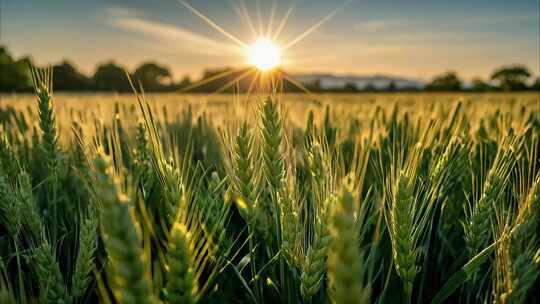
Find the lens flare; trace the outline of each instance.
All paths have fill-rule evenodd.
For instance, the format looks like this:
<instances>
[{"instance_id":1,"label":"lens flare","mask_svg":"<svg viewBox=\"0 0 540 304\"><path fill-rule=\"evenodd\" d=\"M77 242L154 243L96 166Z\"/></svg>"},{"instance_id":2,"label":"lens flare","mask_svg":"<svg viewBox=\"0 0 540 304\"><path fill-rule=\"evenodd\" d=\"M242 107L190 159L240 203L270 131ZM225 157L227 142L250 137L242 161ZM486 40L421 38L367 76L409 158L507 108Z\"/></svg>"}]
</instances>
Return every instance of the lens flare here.
<instances>
[{"instance_id":1,"label":"lens flare","mask_svg":"<svg viewBox=\"0 0 540 304\"><path fill-rule=\"evenodd\" d=\"M262 71L266 71L271 70L281 65L282 61L282 53L279 47L266 38L261 38L248 48L249 63L254 66L258 69Z\"/></svg>"}]
</instances>

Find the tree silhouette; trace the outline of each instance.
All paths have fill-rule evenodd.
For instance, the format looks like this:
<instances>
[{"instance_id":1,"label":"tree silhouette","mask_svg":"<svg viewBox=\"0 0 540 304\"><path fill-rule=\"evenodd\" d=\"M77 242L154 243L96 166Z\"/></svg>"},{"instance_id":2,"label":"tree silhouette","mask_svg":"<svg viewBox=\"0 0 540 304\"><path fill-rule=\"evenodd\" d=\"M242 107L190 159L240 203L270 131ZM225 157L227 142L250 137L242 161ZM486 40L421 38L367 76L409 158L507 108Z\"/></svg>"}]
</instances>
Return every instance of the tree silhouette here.
<instances>
[{"instance_id":1,"label":"tree silhouette","mask_svg":"<svg viewBox=\"0 0 540 304\"><path fill-rule=\"evenodd\" d=\"M193 83L188 75L184 76L180 82L175 85L175 88L178 89L182 89L187 87Z\"/></svg>"},{"instance_id":2,"label":"tree silhouette","mask_svg":"<svg viewBox=\"0 0 540 304\"><path fill-rule=\"evenodd\" d=\"M397 90L397 86L394 80L391 80L388 84L387 88L386 86L386 91L392 92Z\"/></svg>"},{"instance_id":3,"label":"tree silhouette","mask_svg":"<svg viewBox=\"0 0 540 304\"><path fill-rule=\"evenodd\" d=\"M30 59L27 57L18 60L14 60L13 58L6 48L0 46L0 91L6 92L23 91L29 90L31 87L31 81L29 76L28 69L30 65Z\"/></svg>"},{"instance_id":4,"label":"tree silhouette","mask_svg":"<svg viewBox=\"0 0 540 304\"><path fill-rule=\"evenodd\" d=\"M538 77L531 86L530 89L536 91L540 91L540 77Z\"/></svg>"},{"instance_id":5,"label":"tree silhouette","mask_svg":"<svg viewBox=\"0 0 540 304\"><path fill-rule=\"evenodd\" d=\"M462 88L462 82L459 78L456 73L452 71L449 71L441 75L434 77L431 82L426 85L425 89L431 91L460 91Z\"/></svg>"},{"instance_id":6,"label":"tree silhouette","mask_svg":"<svg viewBox=\"0 0 540 304\"><path fill-rule=\"evenodd\" d=\"M343 91L348 92L358 92L358 86L353 82L348 82L344 84Z\"/></svg>"},{"instance_id":7,"label":"tree silhouette","mask_svg":"<svg viewBox=\"0 0 540 304\"><path fill-rule=\"evenodd\" d=\"M471 90L475 92L485 92L491 90L491 86L483 80L479 78L474 78L471 83Z\"/></svg>"},{"instance_id":8,"label":"tree silhouette","mask_svg":"<svg viewBox=\"0 0 540 304\"><path fill-rule=\"evenodd\" d=\"M513 91L522 90L526 89L526 82L531 75L530 71L524 66L520 65L512 65L510 66L504 66L494 71L491 77L491 80L495 81L503 91Z\"/></svg>"},{"instance_id":9,"label":"tree silhouette","mask_svg":"<svg viewBox=\"0 0 540 304\"><path fill-rule=\"evenodd\" d=\"M76 70L76 69L71 63L65 60L61 63L53 66L53 70L54 80L53 84L55 90L64 91L84 91L91 90L92 88L90 79Z\"/></svg>"},{"instance_id":10,"label":"tree silhouette","mask_svg":"<svg viewBox=\"0 0 540 304\"><path fill-rule=\"evenodd\" d=\"M363 89L364 92L375 92L377 91L377 87L372 83L370 82L366 84Z\"/></svg>"},{"instance_id":11,"label":"tree silhouette","mask_svg":"<svg viewBox=\"0 0 540 304\"><path fill-rule=\"evenodd\" d=\"M109 91L124 92L129 92L132 90L131 88L124 69L121 66L117 65L112 61L104 64L99 65L92 79L97 90Z\"/></svg>"},{"instance_id":12,"label":"tree silhouette","mask_svg":"<svg viewBox=\"0 0 540 304\"><path fill-rule=\"evenodd\" d=\"M140 82L145 90L150 91L158 91L170 88L171 80L171 74L168 68L164 67L152 62L148 62L142 64L137 68L133 74L134 80Z\"/></svg>"}]
</instances>

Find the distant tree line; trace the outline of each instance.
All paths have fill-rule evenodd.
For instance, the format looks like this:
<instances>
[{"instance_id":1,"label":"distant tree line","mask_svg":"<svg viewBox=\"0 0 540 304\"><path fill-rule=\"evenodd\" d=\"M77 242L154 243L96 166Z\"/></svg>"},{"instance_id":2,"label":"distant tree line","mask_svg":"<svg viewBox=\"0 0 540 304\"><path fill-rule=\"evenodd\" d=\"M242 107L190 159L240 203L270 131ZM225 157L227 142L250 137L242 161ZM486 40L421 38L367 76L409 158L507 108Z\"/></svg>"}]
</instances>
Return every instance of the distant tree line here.
<instances>
[{"instance_id":1,"label":"distant tree line","mask_svg":"<svg viewBox=\"0 0 540 304\"><path fill-rule=\"evenodd\" d=\"M127 92L133 91L126 75L126 69L112 61L104 63L98 65L93 75L89 77L78 71L73 64L66 60L52 66L54 78L54 90L59 91L72 91L76 92L93 91L104 91ZM31 90L31 79L29 73L29 68L32 64L31 58L27 57L15 60L5 47L0 47L0 92L23 92ZM141 84L146 91L175 91L191 83L189 77L178 83L174 82L169 69L153 62L146 62L137 67L134 71L129 72L131 78L136 85Z\"/></svg>"},{"instance_id":2,"label":"distant tree line","mask_svg":"<svg viewBox=\"0 0 540 304\"><path fill-rule=\"evenodd\" d=\"M526 66L518 65L510 65L501 67L494 71L489 79L485 80L478 78L473 79L469 85L465 85L455 72L450 71L432 78L423 88L413 87L397 87L395 82L391 81L386 87L381 88L368 83L365 87L360 88L354 83L346 83L342 88L324 88L319 81L304 85L306 89L312 92L387 92L410 91L472 91L476 92L540 90L540 77L531 82L531 73ZM244 77L234 85L228 85L242 75L246 70L234 70L230 68L204 70L201 80L216 78L221 74L225 76L196 87L188 76L184 77L181 81L175 82L171 72L168 68L153 62L147 62L142 64L129 74L137 87L140 83L146 92L155 92L180 91L186 89L193 93L202 93L215 92L221 89L226 93L238 91L245 92L253 85L253 77ZM70 61L66 61L53 65L54 83L54 90L80 92L100 91L131 92L132 88L126 77L126 69L112 60L98 65L93 75L89 77L79 72ZM15 59L5 47L0 46L0 92L26 92L31 90L31 82L28 69L32 62L29 57ZM300 92L303 91L290 81L284 81L283 90L287 92Z\"/></svg>"},{"instance_id":3,"label":"distant tree line","mask_svg":"<svg viewBox=\"0 0 540 304\"><path fill-rule=\"evenodd\" d=\"M433 78L424 88L427 91L458 91L467 90L477 92L500 91L513 91L540 90L540 78L536 78L535 81L528 85L530 79L532 75L528 68L522 65L508 65L496 69L488 80L484 80L480 78L473 78L469 86L465 86L463 82L454 71L450 71Z\"/></svg>"}]
</instances>

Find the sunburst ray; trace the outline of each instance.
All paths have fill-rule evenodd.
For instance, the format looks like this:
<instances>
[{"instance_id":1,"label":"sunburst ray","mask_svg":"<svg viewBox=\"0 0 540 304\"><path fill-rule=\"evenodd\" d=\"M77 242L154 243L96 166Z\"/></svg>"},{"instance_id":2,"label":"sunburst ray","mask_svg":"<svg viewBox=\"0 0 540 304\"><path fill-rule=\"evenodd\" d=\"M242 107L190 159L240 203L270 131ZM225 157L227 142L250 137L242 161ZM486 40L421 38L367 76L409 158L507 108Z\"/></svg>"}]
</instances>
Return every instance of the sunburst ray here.
<instances>
[{"instance_id":1,"label":"sunburst ray","mask_svg":"<svg viewBox=\"0 0 540 304\"><path fill-rule=\"evenodd\" d=\"M246 69L246 67L241 67L239 68L235 68L224 71L212 76L208 78L205 78L201 80L182 89L180 92L183 93L190 91L196 88L201 86L212 82L228 76L235 73L240 71Z\"/></svg>"},{"instance_id":2,"label":"sunburst ray","mask_svg":"<svg viewBox=\"0 0 540 304\"><path fill-rule=\"evenodd\" d=\"M296 44L301 41L312 33L325 23L335 16L338 12L351 2L351 0L349 0L336 8L323 18L305 31L289 42L284 44L283 49L283 50L287 50L288 49Z\"/></svg>"},{"instance_id":3,"label":"sunburst ray","mask_svg":"<svg viewBox=\"0 0 540 304\"><path fill-rule=\"evenodd\" d=\"M253 36L254 40L258 38L258 35L250 15L245 4L245 0L241 0L237 3L239 3L239 7L236 5L234 6L238 8L239 14L245 21L247 26L251 32Z\"/></svg>"},{"instance_id":4,"label":"sunburst ray","mask_svg":"<svg viewBox=\"0 0 540 304\"><path fill-rule=\"evenodd\" d=\"M260 76L261 71L256 71L256 72L250 84L246 93L246 95L245 102L247 103L251 94L251 92L253 89L253 88L257 81Z\"/></svg>"},{"instance_id":5,"label":"sunburst ray","mask_svg":"<svg viewBox=\"0 0 540 304\"><path fill-rule=\"evenodd\" d=\"M259 32L259 36L262 36L264 33L264 28L263 21L262 17L260 0L257 0L256 3L256 11L258 26Z\"/></svg>"},{"instance_id":6,"label":"sunburst ray","mask_svg":"<svg viewBox=\"0 0 540 304\"><path fill-rule=\"evenodd\" d=\"M292 84L301 90L310 95L313 95L304 85L297 80L291 75L287 73L281 69L278 70L278 71L283 77L283 78L287 80Z\"/></svg>"},{"instance_id":7,"label":"sunburst ray","mask_svg":"<svg viewBox=\"0 0 540 304\"><path fill-rule=\"evenodd\" d=\"M242 47L247 49L247 45L239 39L234 36L221 27L196 9L184 0L177 0L178 2L187 8L193 13L199 17L212 27L225 36L241 46Z\"/></svg>"},{"instance_id":8,"label":"sunburst ray","mask_svg":"<svg viewBox=\"0 0 540 304\"><path fill-rule=\"evenodd\" d=\"M290 5L287 11L284 16L281 20L279 25L274 34L272 34L272 40L276 40L279 36L286 25L290 16L292 13L294 9L294 5L296 1L297 0L293 0Z\"/></svg>"},{"instance_id":9,"label":"sunburst ray","mask_svg":"<svg viewBox=\"0 0 540 304\"><path fill-rule=\"evenodd\" d=\"M277 3L276 0L273 0L272 2L272 6L270 15L267 27L266 33L265 37L270 37L274 21L276 11L277 7Z\"/></svg>"},{"instance_id":10,"label":"sunburst ray","mask_svg":"<svg viewBox=\"0 0 540 304\"><path fill-rule=\"evenodd\" d=\"M256 71L255 68L248 68L247 70L217 90L213 93L211 94L218 94L224 91L229 88L235 84L240 82L240 81L246 77L251 73L255 72Z\"/></svg>"}]
</instances>

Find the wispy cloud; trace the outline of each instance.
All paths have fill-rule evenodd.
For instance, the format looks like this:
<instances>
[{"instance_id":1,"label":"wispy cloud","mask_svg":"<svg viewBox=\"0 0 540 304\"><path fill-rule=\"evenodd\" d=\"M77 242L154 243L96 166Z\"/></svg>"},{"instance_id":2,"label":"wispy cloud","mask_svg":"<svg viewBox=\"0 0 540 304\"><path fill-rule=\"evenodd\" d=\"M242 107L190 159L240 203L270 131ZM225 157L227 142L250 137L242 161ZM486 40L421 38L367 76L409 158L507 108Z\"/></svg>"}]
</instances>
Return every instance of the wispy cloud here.
<instances>
[{"instance_id":1,"label":"wispy cloud","mask_svg":"<svg viewBox=\"0 0 540 304\"><path fill-rule=\"evenodd\" d=\"M371 32L374 32L382 29L388 24L384 21L380 20L381 21L369 21L364 23L359 26L359 28L367 30Z\"/></svg>"},{"instance_id":2,"label":"wispy cloud","mask_svg":"<svg viewBox=\"0 0 540 304\"><path fill-rule=\"evenodd\" d=\"M388 19L386 20L371 20L354 25L353 29L357 31L376 32L388 29L399 25L403 23L403 20L399 19Z\"/></svg>"},{"instance_id":3,"label":"wispy cloud","mask_svg":"<svg viewBox=\"0 0 540 304\"><path fill-rule=\"evenodd\" d=\"M166 23L150 20L146 18L136 11L120 7L112 7L107 10L107 19L110 24L118 28L147 36L153 41L158 44L159 49L166 51L180 51L192 54L225 57L230 57L242 50L234 45L218 41L178 26Z\"/></svg>"}]
</instances>

